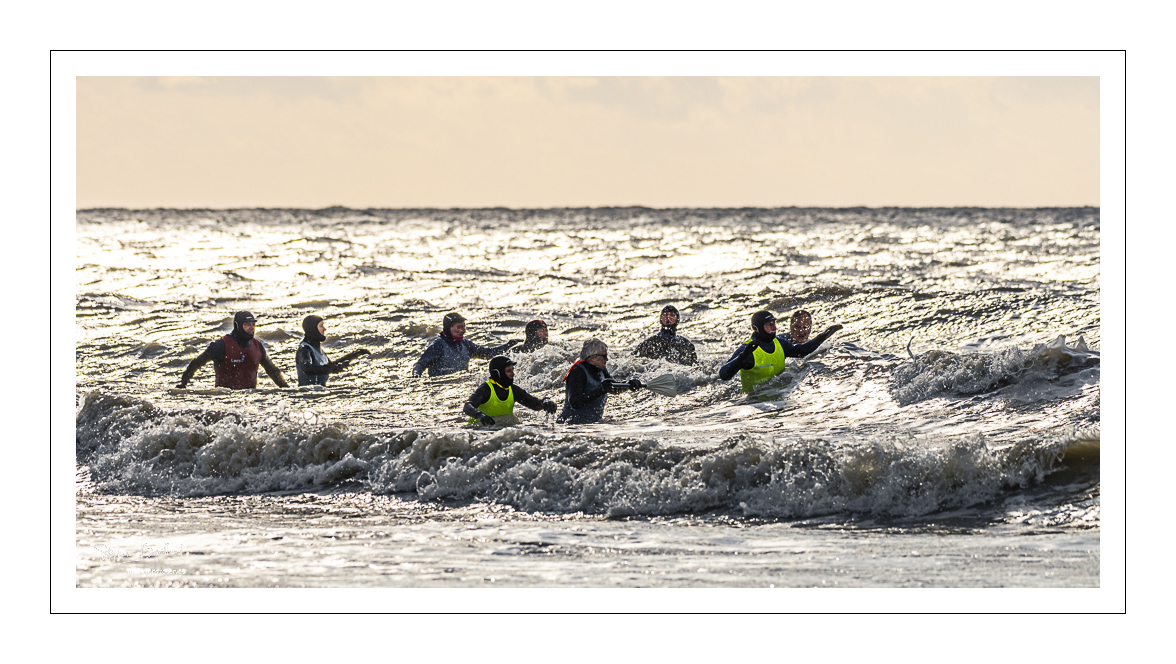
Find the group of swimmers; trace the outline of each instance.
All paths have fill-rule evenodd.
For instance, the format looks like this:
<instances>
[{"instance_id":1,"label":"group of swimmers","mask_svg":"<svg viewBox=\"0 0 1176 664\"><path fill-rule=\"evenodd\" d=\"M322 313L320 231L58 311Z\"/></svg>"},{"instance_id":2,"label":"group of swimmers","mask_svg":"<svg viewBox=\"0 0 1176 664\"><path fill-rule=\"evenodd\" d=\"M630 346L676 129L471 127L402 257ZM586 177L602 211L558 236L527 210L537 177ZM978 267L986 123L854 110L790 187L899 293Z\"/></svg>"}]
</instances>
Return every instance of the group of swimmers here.
<instances>
[{"instance_id":1,"label":"group of swimmers","mask_svg":"<svg viewBox=\"0 0 1176 664\"><path fill-rule=\"evenodd\" d=\"M535 320L526 325L524 341L512 340L494 347L482 347L465 338L466 320L459 313L449 313L443 318L441 330L412 368L412 376L440 376L468 370L470 358L489 359L489 376L462 405L469 423L490 426L510 421L516 402L534 410L555 414L559 407L549 399L539 399L513 383L515 362L504 354L521 343L520 352L531 352L548 344L548 330L545 321ZM720 369L718 377L724 381L740 374L742 392L748 392L784 371L786 357L806 357L843 326L835 324L810 340L811 314L802 310L792 315L789 332L777 335L775 315L767 311L758 311L751 317L752 334ZM254 335L256 318L246 310L235 314L233 331L214 342L188 365L177 387L185 388L197 370L210 361L214 364L216 386L232 389L255 389L259 365L280 388L289 386ZM618 381L607 371L608 347L603 341L592 337L583 343L579 356L564 376L565 398L556 422L575 424L591 423L601 421L608 396L642 388L640 380ZM299 385L326 385L328 375L344 371L355 358L370 352L362 348L332 363L320 346L326 338L326 323L321 317L312 315L303 320L304 336L295 354ZM676 332L680 317L677 308L667 305L659 315L660 331L634 348L635 356L664 360L688 366L698 363L694 344Z\"/></svg>"}]
</instances>

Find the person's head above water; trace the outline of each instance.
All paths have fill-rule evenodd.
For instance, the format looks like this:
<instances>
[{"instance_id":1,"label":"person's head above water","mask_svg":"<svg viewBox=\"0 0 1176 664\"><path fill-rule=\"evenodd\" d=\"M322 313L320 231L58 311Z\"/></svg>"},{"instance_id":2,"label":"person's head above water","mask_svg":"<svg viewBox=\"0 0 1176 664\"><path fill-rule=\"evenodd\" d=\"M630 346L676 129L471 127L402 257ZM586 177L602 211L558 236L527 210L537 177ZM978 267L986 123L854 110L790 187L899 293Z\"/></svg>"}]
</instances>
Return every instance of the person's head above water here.
<instances>
[{"instance_id":1,"label":"person's head above water","mask_svg":"<svg viewBox=\"0 0 1176 664\"><path fill-rule=\"evenodd\" d=\"M254 335L256 318L248 311L242 311L236 313L234 317L234 325L232 333L233 336L244 341L248 341L252 339Z\"/></svg>"},{"instance_id":2,"label":"person's head above water","mask_svg":"<svg viewBox=\"0 0 1176 664\"><path fill-rule=\"evenodd\" d=\"M491 379L504 387L510 387L513 382L515 362L508 357L500 355L493 358L489 361L489 374Z\"/></svg>"},{"instance_id":3,"label":"person's head above water","mask_svg":"<svg viewBox=\"0 0 1176 664\"><path fill-rule=\"evenodd\" d=\"M466 328L465 322L466 318L455 312L451 312L443 317L442 330L443 335L455 341L463 341Z\"/></svg>"},{"instance_id":4,"label":"person's head above water","mask_svg":"<svg viewBox=\"0 0 1176 664\"><path fill-rule=\"evenodd\" d=\"M311 315L306 317L302 323L302 327L307 341L313 344L318 344L326 339L325 333L326 327L324 319L316 315Z\"/></svg>"},{"instance_id":5,"label":"person's head above water","mask_svg":"<svg viewBox=\"0 0 1176 664\"><path fill-rule=\"evenodd\" d=\"M580 352L580 359L591 365L601 369L605 368L607 361L607 345L601 340L595 338L591 338L585 341Z\"/></svg>"},{"instance_id":6,"label":"person's head above water","mask_svg":"<svg viewBox=\"0 0 1176 664\"><path fill-rule=\"evenodd\" d=\"M774 316L771 312L765 310L761 310L752 315L751 324L755 331L754 336L759 339L765 341L769 341L775 337L776 333L776 320Z\"/></svg>"},{"instance_id":7,"label":"person's head above water","mask_svg":"<svg viewBox=\"0 0 1176 664\"><path fill-rule=\"evenodd\" d=\"M678 310L672 305L666 305L661 312L659 320L663 332L671 334L676 334L676 329L678 325L680 317Z\"/></svg>"},{"instance_id":8,"label":"person's head above water","mask_svg":"<svg viewBox=\"0 0 1176 664\"><path fill-rule=\"evenodd\" d=\"M548 340L548 329L546 323L539 318L528 323L525 328L525 339L524 343L529 346L541 346L547 344Z\"/></svg>"},{"instance_id":9,"label":"person's head above water","mask_svg":"<svg viewBox=\"0 0 1176 664\"><path fill-rule=\"evenodd\" d=\"M790 323L790 337L792 342L796 344L802 344L807 341L811 332L811 315L806 310L799 310L792 315Z\"/></svg>"}]
</instances>

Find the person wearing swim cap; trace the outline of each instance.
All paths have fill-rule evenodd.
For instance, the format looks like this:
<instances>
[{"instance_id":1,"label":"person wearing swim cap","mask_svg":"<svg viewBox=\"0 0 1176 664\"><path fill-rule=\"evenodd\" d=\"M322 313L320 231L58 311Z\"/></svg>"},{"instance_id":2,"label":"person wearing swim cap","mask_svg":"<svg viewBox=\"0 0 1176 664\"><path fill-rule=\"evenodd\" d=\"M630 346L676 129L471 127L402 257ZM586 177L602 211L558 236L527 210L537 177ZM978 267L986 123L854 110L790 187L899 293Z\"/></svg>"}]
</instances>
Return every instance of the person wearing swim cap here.
<instances>
[{"instance_id":1,"label":"person wearing swim cap","mask_svg":"<svg viewBox=\"0 0 1176 664\"><path fill-rule=\"evenodd\" d=\"M525 328L525 339L519 351L524 353L528 353L548 345L548 329L546 324L543 320L537 319L528 323Z\"/></svg>"},{"instance_id":2,"label":"person wearing swim cap","mask_svg":"<svg viewBox=\"0 0 1176 664\"><path fill-rule=\"evenodd\" d=\"M684 337L677 334L677 328L679 321L679 312L673 305L667 305L662 310L659 321L661 326L659 333L641 342L634 350L635 356L657 359L663 359L677 364L686 365L696 364L697 358L694 344Z\"/></svg>"},{"instance_id":3,"label":"person wearing swim cap","mask_svg":"<svg viewBox=\"0 0 1176 664\"><path fill-rule=\"evenodd\" d=\"M305 334L296 352L296 365L299 386L316 385L326 385L329 374L339 373L348 368L351 361L363 354L371 354L367 349L361 349L349 354L337 362L330 362L325 352L321 348L321 343L326 340L326 325L324 319L316 315L310 315L305 318L302 325Z\"/></svg>"},{"instance_id":4,"label":"person wearing swim cap","mask_svg":"<svg viewBox=\"0 0 1176 664\"><path fill-rule=\"evenodd\" d=\"M597 422L602 419L608 396L643 387L636 378L626 382L613 380L606 368L608 348L600 339L591 338L585 341L580 354L580 359L571 366L564 378L565 386L565 397L563 409L557 418L557 423L584 424Z\"/></svg>"},{"instance_id":5,"label":"person wearing swim cap","mask_svg":"<svg viewBox=\"0 0 1176 664\"><path fill-rule=\"evenodd\" d=\"M426 369L430 377L441 376L467 370L470 358L488 359L505 352L520 342L512 339L501 345L493 347L481 347L465 338L466 326L466 319L457 313L449 313L443 319L442 330L437 337L426 349L412 369L412 376L419 377Z\"/></svg>"},{"instance_id":6,"label":"person wearing swim cap","mask_svg":"<svg viewBox=\"0 0 1176 664\"><path fill-rule=\"evenodd\" d=\"M263 345L254 336L256 319L248 310L235 313L233 332L211 343L205 351L192 360L181 377L178 388L185 388L197 370L210 361L214 363L215 377L215 386L233 389L255 389L257 385L258 366L262 367L277 386L284 388L289 386L279 370L271 362Z\"/></svg>"},{"instance_id":7,"label":"person wearing swim cap","mask_svg":"<svg viewBox=\"0 0 1176 664\"><path fill-rule=\"evenodd\" d=\"M489 361L489 379L478 387L463 406L463 412L469 416L468 424L472 426L479 423L485 426L494 426L497 418L513 418L514 407L517 402L533 410L541 410L554 414L558 407L548 399L538 399L519 386L513 385L516 362L505 356L496 356Z\"/></svg>"},{"instance_id":8,"label":"person wearing swim cap","mask_svg":"<svg viewBox=\"0 0 1176 664\"><path fill-rule=\"evenodd\" d=\"M785 357L805 357L818 349L822 343L838 330L842 329L841 325L833 325L820 335L803 343L796 343L782 335L776 336L776 319L769 311L758 311L752 317L753 336L737 349L729 361L720 368L719 375L720 380L730 380L737 371L740 375L743 392L750 392L756 387L785 371Z\"/></svg>"}]
</instances>

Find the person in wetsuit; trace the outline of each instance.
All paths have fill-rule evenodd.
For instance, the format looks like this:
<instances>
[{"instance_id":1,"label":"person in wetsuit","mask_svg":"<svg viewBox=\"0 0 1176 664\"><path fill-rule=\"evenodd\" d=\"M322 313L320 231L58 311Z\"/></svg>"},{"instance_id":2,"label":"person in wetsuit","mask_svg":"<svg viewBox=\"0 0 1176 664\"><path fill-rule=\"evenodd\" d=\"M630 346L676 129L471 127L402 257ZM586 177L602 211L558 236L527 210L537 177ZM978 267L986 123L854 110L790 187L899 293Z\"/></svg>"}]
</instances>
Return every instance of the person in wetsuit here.
<instances>
[{"instance_id":1,"label":"person in wetsuit","mask_svg":"<svg viewBox=\"0 0 1176 664\"><path fill-rule=\"evenodd\" d=\"M558 407L548 399L539 399L531 395L521 387L513 385L515 362L504 356L496 356L489 361L489 379L478 387L463 406L463 412L471 417L467 424L472 425L479 423L485 426L493 426L497 417L513 416L514 406L516 402L534 410L541 410L554 414Z\"/></svg>"},{"instance_id":2,"label":"person in wetsuit","mask_svg":"<svg viewBox=\"0 0 1176 664\"><path fill-rule=\"evenodd\" d=\"M351 361L363 354L371 354L367 349L361 349L347 355L337 362L331 362L321 347L321 343L326 340L326 325L324 319L316 315L306 316L302 324L305 335L296 352L296 364L299 386L314 385L326 385L329 374L339 373L348 368Z\"/></svg>"},{"instance_id":3,"label":"person in wetsuit","mask_svg":"<svg viewBox=\"0 0 1176 664\"><path fill-rule=\"evenodd\" d=\"M430 377L445 375L468 369L470 357L488 359L505 352L520 341L511 340L501 345L487 348L477 345L465 338L466 325L464 317L456 313L449 313L443 319L442 330L437 337L426 349L412 369L412 375L417 378L427 369Z\"/></svg>"},{"instance_id":4,"label":"person in wetsuit","mask_svg":"<svg viewBox=\"0 0 1176 664\"><path fill-rule=\"evenodd\" d=\"M818 349L822 343L838 330L842 329L841 325L833 325L820 335L803 343L796 343L782 335L776 336L776 319L769 311L758 311L752 317L753 336L735 350L730 360L720 368L719 375L720 380L729 380L737 371L740 375L743 392L750 392L756 387L784 371L785 367L785 357L804 357Z\"/></svg>"},{"instance_id":5,"label":"person in wetsuit","mask_svg":"<svg viewBox=\"0 0 1176 664\"><path fill-rule=\"evenodd\" d=\"M602 419L608 396L641 387L641 383L635 378L627 382L613 380L606 368L607 358L607 346L600 340L594 338L585 341L580 354L580 359L571 366L564 378L565 386L565 395L564 406L556 421L561 423L582 424L598 422Z\"/></svg>"},{"instance_id":6,"label":"person in wetsuit","mask_svg":"<svg viewBox=\"0 0 1176 664\"><path fill-rule=\"evenodd\" d=\"M525 328L525 339L519 351L524 353L528 353L548 345L548 329L546 324L543 320L537 319L528 323Z\"/></svg>"},{"instance_id":7,"label":"person in wetsuit","mask_svg":"<svg viewBox=\"0 0 1176 664\"><path fill-rule=\"evenodd\" d=\"M679 312L673 305L666 305L660 315L660 321L661 329L659 333L641 342L634 350L635 356L657 359L664 359L671 362L684 365L692 365L697 362L697 358L694 344L684 337L677 334L677 328L679 321Z\"/></svg>"},{"instance_id":8,"label":"person in wetsuit","mask_svg":"<svg viewBox=\"0 0 1176 664\"><path fill-rule=\"evenodd\" d=\"M279 370L272 364L259 340L254 338L256 319L249 311L235 313L233 332L211 343L206 350L191 361L178 384L178 388L185 388L197 370L210 361L214 363L215 377L215 386L233 389L255 389L257 385L257 371L259 364L276 385L283 388L290 387Z\"/></svg>"}]
</instances>

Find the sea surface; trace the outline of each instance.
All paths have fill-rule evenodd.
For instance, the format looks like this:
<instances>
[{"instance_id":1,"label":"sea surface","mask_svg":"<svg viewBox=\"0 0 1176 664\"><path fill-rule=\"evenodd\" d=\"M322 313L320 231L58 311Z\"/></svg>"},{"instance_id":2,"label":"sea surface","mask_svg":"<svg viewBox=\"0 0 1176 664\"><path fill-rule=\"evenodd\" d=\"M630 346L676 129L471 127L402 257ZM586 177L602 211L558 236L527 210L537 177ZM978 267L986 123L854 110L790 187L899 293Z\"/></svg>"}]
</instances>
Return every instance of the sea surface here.
<instances>
[{"instance_id":1,"label":"sea surface","mask_svg":"<svg viewBox=\"0 0 1176 664\"><path fill-rule=\"evenodd\" d=\"M1100 222L1098 209L746 209L328 210L82 210L76 215L76 587L749 587L1086 587L1100 587ZM620 379L674 376L676 397L643 392L610 397L604 423L569 427L519 405L517 426L468 428L460 406L486 376L486 360L472 360L469 371L439 378L412 378L411 368L450 310L468 318L467 338L485 346L521 338L528 320L545 319L553 343L532 353L512 352L518 385L561 402L563 376L590 336L609 344L609 370ZM257 315L257 335L288 381L297 385L294 358L307 314L326 318L324 350L334 359L362 346L372 352L324 387L280 389L262 372L256 391L217 390L209 363L183 391L176 386L188 362L229 330L238 309ZM822 348L749 396L717 376L762 308L782 321L801 308L812 313L814 335L833 324L844 325ZM632 347L658 331L658 315L667 303L682 311L679 333L695 342L700 363L690 367L632 356Z\"/></svg>"}]
</instances>

